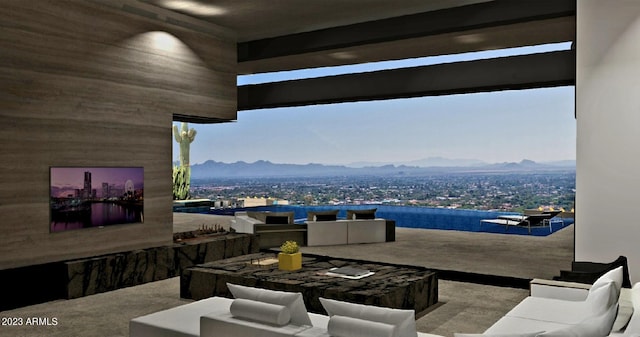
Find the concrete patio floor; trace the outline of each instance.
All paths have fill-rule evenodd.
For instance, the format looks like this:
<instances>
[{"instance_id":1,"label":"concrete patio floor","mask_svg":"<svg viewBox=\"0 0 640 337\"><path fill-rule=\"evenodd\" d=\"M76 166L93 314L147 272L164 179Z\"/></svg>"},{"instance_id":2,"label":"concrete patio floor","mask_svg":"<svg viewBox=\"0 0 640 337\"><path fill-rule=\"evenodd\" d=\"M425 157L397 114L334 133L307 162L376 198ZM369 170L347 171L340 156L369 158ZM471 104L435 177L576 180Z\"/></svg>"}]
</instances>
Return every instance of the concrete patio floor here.
<instances>
[{"instance_id":1,"label":"concrete patio floor","mask_svg":"<svg viewBox=\"0 0 640 337\"><path fill-rule=\"evenodd\" d=\"M549 278L558 274L560 269L569 269L573 258L573 242L574 224L547 237L542 237L403 228L397 228L395 242L341 246L303 247L303 252L349 258L373 260L394 263L418 265L437 269L522 278ZM71 300L59 300L1 312L1 317L38 318L48 318L50 323L56 317L57 325L0 326L0 336L109 337L128 336L129 319L191 302L179 297L179 277L165 280ZM439 304L421 314L416 324L419 331L450 337L456 332L481 333L529 294L528 290L446 280L439 280ZM228 227L231 217L196 214L174 213L174 232L186 231L199 226L217 224Z\"/></svg>"}]
</instances>

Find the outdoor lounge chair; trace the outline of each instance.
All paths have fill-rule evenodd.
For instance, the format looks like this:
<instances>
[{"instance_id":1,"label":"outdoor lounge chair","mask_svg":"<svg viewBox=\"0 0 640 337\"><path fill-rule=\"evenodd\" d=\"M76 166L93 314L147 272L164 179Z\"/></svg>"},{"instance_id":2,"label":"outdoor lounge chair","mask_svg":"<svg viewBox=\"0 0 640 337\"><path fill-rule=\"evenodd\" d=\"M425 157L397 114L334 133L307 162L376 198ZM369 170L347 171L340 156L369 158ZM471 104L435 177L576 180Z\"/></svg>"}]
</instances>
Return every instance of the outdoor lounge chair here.
<instances>
[{"instance_id":1,"label":"outdoor lounge chair","mask_svg":"<svg viewBox=\"0 0 640 337\"><path fill-rule=\"evenodd\" d=\"M489 219L481 220L481 223L490 223L502 225L506 227L504 232L508 231L509 226L516 226L527 227L530 235L531 231L531 228L537 226L549 226L550 233L552 232L551 219L560 213L560 211L543 211L545 212L527 214L517 215L504 215L500 216L496 219Z\"/></svg>"}]
</instances>

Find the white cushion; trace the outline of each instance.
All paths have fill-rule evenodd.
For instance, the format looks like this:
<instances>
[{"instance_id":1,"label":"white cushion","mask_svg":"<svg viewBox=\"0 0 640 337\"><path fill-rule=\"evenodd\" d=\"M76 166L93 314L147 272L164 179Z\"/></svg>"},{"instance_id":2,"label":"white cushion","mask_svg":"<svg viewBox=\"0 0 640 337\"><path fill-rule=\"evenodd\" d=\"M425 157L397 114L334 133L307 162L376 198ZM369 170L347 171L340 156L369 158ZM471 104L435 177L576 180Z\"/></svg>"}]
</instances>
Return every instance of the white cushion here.
<instances>
[{"instance_id":1,"label":"white cushion","mask_svg":"<svg viewBox=\"0 0 640 337\"><path fill-rule=\"evenodd\" d=\"M550 331L564 328L570 325L561 323L537 320L518 317L504 316L499 319L499 320L483 332L485 334L490 336L517 332L518 333L531 333L545 331Z\"/></svg>"},{"instance_id":2,"label":"white cushion","mask_svg":"<svg viewBox=\"0 0 640 337\"><path fill-rule=\"evenodd\" d=\"M537 337L540 332L534 332L532 333L517 333L495 334L476 334L458 333L454 333L454 337Z\"/></svg>"},{"instance_id":3,"label":"white cushion","mask_svg":"<svg viewBox=\"0 0 640 337\"><path fill-rule=\"evenodd\" d=\"M625 330L625 334L640 334L640 282L635 284L631 290L631 301L633 306L634 312Z\"/></svg>"},{"instance_id":4,"label":"white cushion","mask_svg":"<svg viewBox=\"0 0 640 337\"><path fill-rule=\"evenodd\" d=\"M287 307L291 316L290 323L298 326L307 325L312 325L301 293L297 293L278 291L249 287L227 283L227 286L235 298L239 298L279 305Z\"/></svg>"},{"instance_id":5,"label":"white cushion","mask_svg":"<svg viewBox=\"0 0 640 337\"><path fill-rule=\"evenodd\" d=\"M333 300L320 297L320 301L329 316L337 315L351 317L371 321L380 322L396 326L397 332L397 337L417 337L415 319L415 310L410 310L386 308L368 305L357 304Z\"/></svg>"},{"instance_id":6,"label":"white cushion","mask_svg":"<svg viewBox=\"0 0 640 337\"><path fill-rule=\"evenodd\" d=\"M395 334L396 326L390 324L337 315L332 315L328 324L328 332L330 336L341 337L393 337Z\"/></svg>"},{"instance_id":7,"label":"white cushion","mask_svg":"<svg viewBox=\"0 0 640 337\"><path fill-rule=\"evenodd\" d=\"M596 290L590 291L585 301L585 302L589 307L592 313L588 316L597 316L603 313L613 305L617 303L618 301L620 291L617 287L614 281L607 281L606 283L600 284Z\"/></svg>"},{"instance_id":8,"label":"white cushion","mask_svg":"<svg viewBox=\"0 0 640 337\"><path fill-rule=\"evenodd\" d=\"M605 285L606 283L611 281L615 283L616 293L616 299L620 294L620 290L622 286L623 278L623 267L621 266L616 268L609 271L601 276L594 282L589 291L589 293L596 290L600 287Z\"/></svg>"},{"instance_id":9,"label":"white cushion","mask_svg":"<svg viewBox=\"0 0 640 337\"><path fill-rule=\"evenodd\" d=\"M200 335L195 337L290 337L309 329L309 326L299 326L291 324L280 326L273 325L232 316L230 312L222 313L210 313L200 317ZM173 337L173 335L154 335L148 337Z\"/></svg>"},{"instance_id":10,"label":"white cushion","mask_svg":"<svg viewBox=\"0 0 640 337\"><path fill-rule=\"evenodd\" d=\"M611 298L615 292L613 283L609 282L607 286L604 286L590 294L590 302L582 301L570 301L546 298L542 298L529 296L523 300L506 314L507 317L517 317L539 321L554 322L565 324L578 324L587 317L596 316L606 310L610 306Z\"/></svg>"},{"instance_id":11,"label":"white cushion","mask_svg":"<svg viewBox=\"0 0 640 337\"><path fill-rule=\"evenodd\" d=\"M230 312L233 316L269 324L281 326L288 324L291 318L290 310L285 306L262 302L239 298L233 301L230 307Z\"/></svg>"},{"instance_id":12,"label":"white cushion","mask_svg":"<svg viewBox=\"0 0 640 337\"><path fill-rule=\"evenodd\" d=\"M632 303L631 298L623 298L621 296L618 303L618 311L612 328L612 332L618 332L623 331L629 322L634 312L633 304Z\"/></svg>"},{"instance_id":13,"label":"white cushion","mask_svg":"<svg viewBox=\"0 0 640 337\"><path fill-rule=\"evenodd\" d=\"M216 297L212 297L165 310L160 311L132 319L129 324L129 337L151 337L162 336L183 337L196 337L200 336L200 316L222 308L217 312L222 312L226 311L231 300L224 298Z\"/></svg>"},{"instance_id":14,"label":"white cushion","mask_svg":"<svg viewBox=\"0 0 640 337\"><path fill-rule=\"evenodd\" d=\"M538 337L605 337L611 332L611 328L615 318L617 310L617 305L613 305L603 313L597 316L587 318L578 324L560 329L539 334Z\"/></svg>"}]
</instances>

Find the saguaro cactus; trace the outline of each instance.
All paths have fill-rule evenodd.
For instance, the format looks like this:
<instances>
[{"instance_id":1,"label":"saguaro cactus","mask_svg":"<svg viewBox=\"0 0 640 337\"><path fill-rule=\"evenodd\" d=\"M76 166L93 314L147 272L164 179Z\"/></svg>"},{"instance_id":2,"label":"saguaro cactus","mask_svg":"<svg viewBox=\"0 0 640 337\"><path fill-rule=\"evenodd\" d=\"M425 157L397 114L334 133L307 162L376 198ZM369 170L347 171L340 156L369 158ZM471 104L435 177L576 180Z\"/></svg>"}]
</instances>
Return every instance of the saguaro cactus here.
<instances>
[{"instance_id":1,"label":"saguaro cactus","mask_svg":"<svg viewBox=\"0 0 640 337\"><path fill-rule=\"evenodd\" d=\"M189 192L190 185L188 181L186 181L186 176L189 168L181 167L173 167L173 200L185 200L189 198Z\"/></svg>"},{"instance_id":2,"label":"saguaro cactus","mask_svg":"<svg viewBox=\"0 0 640 337\"><path fill-rule=\"evenodd\" d=\"M179 132L177 125L173 125L173 132L175 140L180 144L180 166L185 167L189 167L190 165L189 161L190 145L194 140L196 135L196 130L192 128L193 129L188 130L188 123L182 122L181 125L181 129Z\"/></svg>"},{"instance_id":3,"label":"saguaro cactus","mask_svg":"<svg viewBox=\"0 0 640 337\"><path fill-rule=\"evenodd\" d=\"M180 162L180 167L174 167L173 171L174 199L179 199L183 200L189 198L190 182L190 167L189 158L190 144L194 141L196 134L196 129L188 129L188 123L182 122L181 125L181 129L179 132L177 125L173 125L173 132L175 140L180 144L180 152L179 156Z\"/></svg>"}]
</instances>

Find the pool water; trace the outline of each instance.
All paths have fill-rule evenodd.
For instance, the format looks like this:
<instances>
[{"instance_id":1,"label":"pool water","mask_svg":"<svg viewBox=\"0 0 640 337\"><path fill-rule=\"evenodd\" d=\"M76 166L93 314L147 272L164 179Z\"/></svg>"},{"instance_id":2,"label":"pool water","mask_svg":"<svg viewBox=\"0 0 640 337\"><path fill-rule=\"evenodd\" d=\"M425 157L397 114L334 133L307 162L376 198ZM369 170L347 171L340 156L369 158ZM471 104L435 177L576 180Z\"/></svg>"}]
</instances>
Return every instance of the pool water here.
<instances>
[{"instance_id":1,"label":"pool water","mask_svg":"<svg viewBox=\"0 0 640 337\"><path fill-rule=\"evenodd\" d=\"M249 210L254 211L293 212L297 223L304 223L307 218L307 211L339 210L338 218L346 218L346 210L376 209L376 217L395 220L397 227L464 231L543 236L549 235L574 223L574 218L557 218L552 219L551 231L548 227L532 227L530 235L527 227L509 226L508 231L504 225L481 223L482 219L495 219L501 215L515 215L519 213L507 212L452 209L406 206L372 205L309 206L278 205L276 206L264 206L238 209L212 210L208 213L232 215L237 211Z\"/></svg>"}]
</instances>

